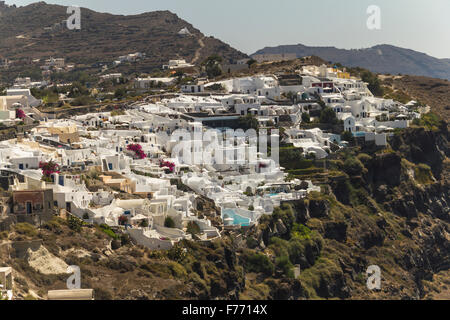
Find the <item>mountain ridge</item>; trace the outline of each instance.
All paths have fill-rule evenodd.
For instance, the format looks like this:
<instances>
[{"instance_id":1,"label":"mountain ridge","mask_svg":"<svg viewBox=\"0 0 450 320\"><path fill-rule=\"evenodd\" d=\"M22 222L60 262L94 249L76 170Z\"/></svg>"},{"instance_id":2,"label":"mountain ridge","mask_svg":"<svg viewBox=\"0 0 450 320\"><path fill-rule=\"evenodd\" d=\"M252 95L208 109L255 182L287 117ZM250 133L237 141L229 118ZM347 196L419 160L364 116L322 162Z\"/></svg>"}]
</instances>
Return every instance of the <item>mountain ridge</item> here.
<instances>
[{"instance_id":1,"label":"mountain ridge","mask_svg":"<svg viewBox=\"0 0 450 320\"><path fill-rule=\"evenodd\" d=\"M194 58L199 49L200 61L215 53L219 53L225 60L234 60L247 57L247 55L233 48L220 40L210 36L206 36L191 24L169 11L155 11L132 15L117 15L109 13L101 13L85 8L81 8L81 30L68 30L62 22L70 17L65 6L37 2L23 7L11 7L3 12L0 21L0 57L17 60L22 60L53 57L65 57L68 61L80 64L90 64L100 61L112 61L122 55L135 52L142 52L147 54L146 64L140 66L146 71L160 67L171 59L184 59L189 62ZM182 36L177 33L184 28L188 28L192 36ZM205 46L200 46L200 39Z\"/></svg>"},{"instance_id":2,"label":"mountain ridge","mask_svg":"<svg viewBox=\"0 0 450 320\"><path fill-rule=\"evenodd\" d=\"M357 49L341 49L331 46L307 46L300 43L295 45L282 45L274 47L266 47L255 52L252 56L260 54L294 53L299 57L315 55L334 63L340 63L349 67L360 67L368 69L373 72L389 74L405 74L431 77L450 80L450 59L439 59L411 49L403 48L387 44L376 45L369 48Z\"/></svg>"}]
</instances>

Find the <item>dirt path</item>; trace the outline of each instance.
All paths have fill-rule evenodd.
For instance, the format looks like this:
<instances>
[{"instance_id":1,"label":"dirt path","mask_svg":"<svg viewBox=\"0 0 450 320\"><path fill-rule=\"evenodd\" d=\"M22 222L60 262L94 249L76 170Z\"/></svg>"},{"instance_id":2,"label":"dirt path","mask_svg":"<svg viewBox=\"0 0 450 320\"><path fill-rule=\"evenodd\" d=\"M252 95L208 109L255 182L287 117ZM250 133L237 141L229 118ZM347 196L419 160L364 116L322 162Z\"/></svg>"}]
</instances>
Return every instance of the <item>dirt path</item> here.
<instances>
[{"instance_id":1,"label":"dirt path","mask_svg":"<svg viewBox=\"0 0 450 320\"><path fill-rule=\"evenodd\" d=\"M199 37L198 42L200 47L196 50L194 57L191 63L194 64L200 59L200 54L201 50L205 47L205 45L203 41L204 37L200 38Z\"/></svg>"}]
</instances>

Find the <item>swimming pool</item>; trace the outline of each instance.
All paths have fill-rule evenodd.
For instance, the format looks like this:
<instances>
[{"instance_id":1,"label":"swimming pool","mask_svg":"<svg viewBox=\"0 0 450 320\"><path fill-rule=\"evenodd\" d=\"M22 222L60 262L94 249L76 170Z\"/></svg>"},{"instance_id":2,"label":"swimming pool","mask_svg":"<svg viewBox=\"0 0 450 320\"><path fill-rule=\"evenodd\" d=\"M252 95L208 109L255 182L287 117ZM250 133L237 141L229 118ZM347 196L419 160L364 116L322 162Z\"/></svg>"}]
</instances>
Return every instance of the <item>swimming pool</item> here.
<instances>
[{"instance_id":1,"label":"swimming pool","mask_svg":"<svg viewBox=\"0 0 450 320\"><path fill-rule=\"evenodd\" d=\"M223 209L222 212L222 219L224 219L228 217L233 218L233 225L248 226L250 225L250 219L248 218L246 218L236 213L235 213L234 209Z\"/></svg>"},{"instance_id":2,"label":"swimming pool","mask_svg":"<svg viewBox=\"0 0 450 320\"><path fill-rule=\"evenodd\" d=\"M365 132L363 131L358 131L360 132L355 132L354 131L353 136L358 137L363 137L365 136Z\"/></svg>"}]
</instances>

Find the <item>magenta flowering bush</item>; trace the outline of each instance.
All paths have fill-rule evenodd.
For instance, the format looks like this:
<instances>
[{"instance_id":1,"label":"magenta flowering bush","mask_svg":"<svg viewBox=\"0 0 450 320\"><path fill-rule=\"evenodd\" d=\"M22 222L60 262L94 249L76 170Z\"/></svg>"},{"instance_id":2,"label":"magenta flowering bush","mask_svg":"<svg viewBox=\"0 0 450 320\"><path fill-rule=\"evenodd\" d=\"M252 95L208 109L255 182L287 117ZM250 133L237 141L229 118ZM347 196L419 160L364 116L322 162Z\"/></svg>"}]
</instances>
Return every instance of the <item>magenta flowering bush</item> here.
<instances>
[{"instance_id":1,"label":"magenta flowering bush","mask_svg":"<svg viewBox=\"0 0 450 320\"><path fill-rule=\"evenodd\" d=\"M175 164L173 162L161 160L160 163L160 167L168 167L170 171L171 172L173 173L175 169Z\"/></svg>"},{"instance_id":2,"label":"magenta flowering bush","mask_svg":"<svg viewBox=\"0 0 450 320\"><path fill-rule=\"evenodd\" d=\"M267 168L267 164L265 163L260 162L258 165L259 169L263 168Z\"/></svg>"},{"instance_id":3,"label":"magenta flowering bush","mask_svg":"<svg viewBox=\"0 0 450 320\"><path fill-rule=\"evenodd\" d=\"M38 167L42 169L42 172L45 177L49 177L54 173L60 173L58 164L52 161L48 161L50 162L40 162Z\"/></svg>"},{"instance_id":4,"label":"magenta flowering bush","mask_svg":"<svg viewBox=\"0 0 450 320\"><path fill-rule=\"evenodd\" d=\"M119 226L120 225L124 225L128 223L128 217L124 216L120 216L118 219Z\"/></svg>"},{"instance_id":5,"label":"magenta flowering bush","mask_svg":"<svg viewBox=\"0 0 450 320\"><path fill-rule=\"evenodd\" d=\"M138 158L141 159L145 159L147 157L143 150L142 151L142 146L139 144L131 144L127 146L127 150L129 151L133 151Z\"/></svg>"},{"instance_id":6,"label":"magenta flowering bush","mask_svg":"<svg viewBox=\"0 0 450 320\"><path fill-rule=\"evenodd\" d=\"M25 119L26 116L24 111L20 109L17 109L16 112L16 118Z\"/></svg>"}]
</instances>

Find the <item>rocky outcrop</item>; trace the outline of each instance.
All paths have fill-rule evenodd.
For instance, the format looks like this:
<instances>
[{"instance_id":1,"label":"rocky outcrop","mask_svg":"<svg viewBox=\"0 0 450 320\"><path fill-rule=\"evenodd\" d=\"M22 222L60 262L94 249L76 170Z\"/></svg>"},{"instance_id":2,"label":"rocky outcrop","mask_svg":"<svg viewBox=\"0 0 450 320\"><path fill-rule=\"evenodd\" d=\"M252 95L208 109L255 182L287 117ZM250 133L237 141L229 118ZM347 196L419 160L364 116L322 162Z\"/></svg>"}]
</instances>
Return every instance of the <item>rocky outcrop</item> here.
<instances>
[{"instance_id":1,"label":"rocky outcrop","mask_svg":"<svg viewBox=\"0 0 450 320\"><path fill-rule=\"evenodd\" d=\"M450 200L449 185L446 183L435 183L424 188L414 187L409 188L401 198L395 199L385 204L387 209L399 215L410 219L418 216L419 211L420 212L445 221L450 222Z\"/></svg>"},{"instance_id":2,"label":"rocky outcrop","mask_svg":"<svg viewBox=\"0 0 450 320\"><path fill-rule=\"evenodd\" d=\"M450 155L450 150L448 142L448 136L447 125L439 131L434 131L426 130L423 128L407 128L404 133L400 135L396 135L391 139L390 143L393 149L399 152L408 160L414 163L423 163L429 165L436 179L440 179L443 169L443 160Z\"/></svg>"},{"instance_id":3,"label":"rocky outcrop","mask_svg":"<svg viewBox=\"0 0 450 320\"><path fill-rule=\"evenodd\" d=\"M284 202L282 202L282 205L286 203L291 205L296 215L296 222L303 224L311 218L310 214L309 205L308 201L305 199L301 199L303 200L299 200Z\"/></svg>"},{"instance_id":4,"label":"rocky outcrop","mask_svg":"<svg viewBox=\"0 0 450 320\"><path fill-rule=\"evenodd\" d=\"M338 241L343 242L347 239L347 230L348 226L346 222L340 221L342 222L329 221L331 222L326 222L324 225L325 233L325 237L329 239L333 239Z\"/></svg>"},{"instance_id":5,"label":"rocky outcrop","mask_svg":"<svg viewBox=\"0 0 450 320\"><path fill-rule=\"evenodd\" d=\"M329 215L330 205L328 201L326 200L310 200L309 202L309 206L310 216L313 218L321 218L326 217Z\"/></svg>"},{"instance_id":6,"label":"rocky outcrop","mask_svg":"<svg viewBox=\"0 0 450 320\"><path fill-rule=\"evenodd\" d=\"M380 154L375 156L370 163L366 165L368 170L367 181L377 187L377 186L386 185L390 187L398 186L401 182L402 178L401 161L401 155L394 153L387 153L385 154Z\"/></svg>"},{"instance_id":7,"label":"rocky outcrop","mask_svg":"<svg viewBox=\"0 0 450 320\"><path fill-rule=\"evenodd\" d=\"M295 218L297 223L305 224L310 218L323 218L329 216L330 205L329 201L325 199L300 199L302 200L284 201L283 200L282 204L289 204L292 208L295 214Z\"/></svg>"}]
</instances>

